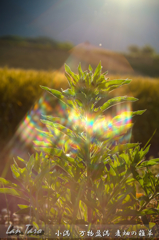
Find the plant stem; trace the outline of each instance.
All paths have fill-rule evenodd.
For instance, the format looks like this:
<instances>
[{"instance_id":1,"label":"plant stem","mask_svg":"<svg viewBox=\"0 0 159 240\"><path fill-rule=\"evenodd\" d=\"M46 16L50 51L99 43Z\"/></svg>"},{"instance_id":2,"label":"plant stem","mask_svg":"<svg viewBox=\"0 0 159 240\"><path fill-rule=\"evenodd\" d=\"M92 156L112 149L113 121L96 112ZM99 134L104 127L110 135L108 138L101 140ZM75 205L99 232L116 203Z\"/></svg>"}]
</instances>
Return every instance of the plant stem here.
<instances>
[{"instance_id":1,"label":"plant stem","mask_svg":"<svg viewBox=\"0 0 159 240\"><path fill-rule=\"evenodd\" d=\"M148 199L147 203L146 201L145 203L140 209L138 212L141 212L151 200L155 197L156 193L156 192ZM133 216L130 221L135 219L137 216Z\"/></svg>"},{"instance_id":2,"label":"plant stem","mask_svg":"<svg viewBox=\"0 0 159 240\"><path fill-rule=\"evenodd\" d=\"M7 209L8 217L8 226L9 224L10 217L9 214L9 209L8 200L6 196L6 192L5 194L5 197ZM3 187L4 189L4 184Z\"/></svg>"},{"instance_id":3,"label":"plant stem","mask_svg":"<svg viewBox=\"0 0 159 240\"><path fill-rule=\"evenodd\" d=\"M89 167L90 169L90 154L89 150L90 144L90 137L88 132L87 119L87 113L86 116L86 155L87 171L87 180L88 184L87 199L90 200L91 196L91 183L89 178L90 178L91 173ZM92 209L89 207L87 207L87 218L89 223L91 222L92 218Z\"/></svg>"},{"instance_id":4,"label":"plant stem","mask_svg":"<svg viewBox=\"0 0 159 240\"><path fill-rule=\"evenodd\" d=\"M147 202L145 202L145 204L140 208L139 212L143 210L150 201L155 197L156 193L155 191L154 194L149 198Z\"/></svg>"}]
</instances>

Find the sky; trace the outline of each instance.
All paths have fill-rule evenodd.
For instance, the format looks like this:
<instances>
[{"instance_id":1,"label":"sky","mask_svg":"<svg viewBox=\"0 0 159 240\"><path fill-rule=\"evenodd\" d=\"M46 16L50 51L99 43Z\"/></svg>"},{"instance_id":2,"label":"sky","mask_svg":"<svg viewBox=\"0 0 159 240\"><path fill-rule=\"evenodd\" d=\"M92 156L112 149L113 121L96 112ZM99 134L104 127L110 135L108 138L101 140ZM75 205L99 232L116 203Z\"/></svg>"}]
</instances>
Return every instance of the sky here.
<instances>
[{"instance_id":1,"label":"sky","mask_svg":"<svg viewBox=\"0 0 159 240\"><path fill-rule=\"evenodd\" d=\"M69 41L76 45L81 43L87 41L94 45L111 50L122 52L123 51L127 51L129 45L137 45L142 48L145 45L151 45L159 53L159 0L22 0L0 0L0 36L9 35L16 35L30 37L47 36L59 41Z\"/></svg>"}]
</instances>

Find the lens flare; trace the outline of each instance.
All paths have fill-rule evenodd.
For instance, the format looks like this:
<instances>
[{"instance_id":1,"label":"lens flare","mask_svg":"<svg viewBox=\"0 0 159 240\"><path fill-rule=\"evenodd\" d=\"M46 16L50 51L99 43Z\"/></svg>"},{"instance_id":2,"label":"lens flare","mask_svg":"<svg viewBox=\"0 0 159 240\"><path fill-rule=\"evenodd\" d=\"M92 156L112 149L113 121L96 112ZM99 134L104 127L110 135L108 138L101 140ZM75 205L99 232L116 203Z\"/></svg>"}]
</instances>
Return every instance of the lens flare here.
<instances>
[{"instance_id":1,"label":"lens flare","mask_svg":"<svg viewBox=\"0 0 159 240\"><path fill-rule=\"evenodd\" d=\"M4 157L6 155L8 160L13 158L13 156L19 156L23 158L28 158L29 156L28 154L34 153L34 146L33 142L34 140L47 142L46 141L46 133L48 130L46 126L40 120L40 119L44 119L43 115L52 115L59 118L63 119L63 124L65 124L65 121L66 117L64 105L54 102L54 107L52 103L51 105L52 100L52 96L46 93L44 93L42 97L36 102L32 108L26 115L19 125L13 137L10 141L6 147L3 152ZM62 145L60 141L61 140L57 138L54 143L58 143L59 148Z\"/></svg>"},{"instance_id":2,"label":"lens flare","mask_svg":"<svg viewBox=\"0 0 159 240\"><path fill-rule=\"evenodd\" d=\"M105 115L100 119L95 120L95 115L88 115L82 119L81 118L79 114L73 110L70 114L68 118L68 120L73 127L79 129L77 128L83 129L84 132L87 128L87 132L92 136L92 139L96 139L93 136L107 136L107 138L113 136L114 140L118 139L120 143L122 143L130 141L131 135L128 131L131 127L132 126L131 119L131 105L127 103L128 104L121 105L120 108L120 112L118 106L118 112L117 110L114 119L113 116L109 114L110 115Z\"/></svg>"}]
</instances>

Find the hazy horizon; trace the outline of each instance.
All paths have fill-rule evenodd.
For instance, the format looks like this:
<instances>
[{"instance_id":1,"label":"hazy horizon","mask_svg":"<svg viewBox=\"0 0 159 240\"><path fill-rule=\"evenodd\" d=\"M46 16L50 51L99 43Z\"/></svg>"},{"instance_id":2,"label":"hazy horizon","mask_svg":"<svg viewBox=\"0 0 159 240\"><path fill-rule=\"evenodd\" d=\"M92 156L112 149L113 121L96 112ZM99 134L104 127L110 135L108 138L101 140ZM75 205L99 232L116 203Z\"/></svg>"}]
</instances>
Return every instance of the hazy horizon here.
<instances>
[{"instance_id":1,"label":"hazy horizon","mask_svg":"<svg viewBox=\"0 0 159 240\"><path fill-rule=\"evenodd\" d=\"M115 0L79 0L81 1L69 0L65 1L61 0L45 0L24 1L18 0L14 1L10 0L0 0L0 36L9 35L18 35L24 37L33 37L44 36L49 37L55 40L64 42L67 41L71 42L75 45L88 41L93 45L115 51L127 51L128 46L135 45L142 47L146 45L150 45L159 53L159 13L159 0L123 0L119 1Z\"/></svg>"}]
</instances>

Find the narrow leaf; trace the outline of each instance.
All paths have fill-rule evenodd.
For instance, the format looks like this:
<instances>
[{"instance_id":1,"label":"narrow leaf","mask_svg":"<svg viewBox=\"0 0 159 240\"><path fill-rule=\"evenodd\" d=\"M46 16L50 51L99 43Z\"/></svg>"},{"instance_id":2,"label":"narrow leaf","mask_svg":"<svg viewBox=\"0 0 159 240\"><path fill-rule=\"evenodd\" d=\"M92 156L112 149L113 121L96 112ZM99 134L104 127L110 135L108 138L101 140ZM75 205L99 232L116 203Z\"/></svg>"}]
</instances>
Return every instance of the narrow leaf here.
<instances>
[{"instance_id":1,"label":"narrow leaf","mask_svg":"<svg viewBox=\"0 0 159 240\"><path fill-rule=\"evenodd\" d=\"M74 83L78 82L78 80L79 80L77 75L73 73L67 64L65 64L65 72L72 77L73 81L74 81Z\"/></svg>"},{"instance_id":2,"label":"narrow leaf","mask_svg":"<svg viewBox=\"0 0 159 240\"><path fill-rule=\"evenodd\" d=\"M92 72L93 70L90 64L89 66L89 71Z\"/></svg>"},{"instance_id":3,"label":"narrow leaf","mask_svg":"<svg viewBox=\"0 0 159 240\"><path fill-rule=\"evenodd\" d=\"M21 209L28 208L30 206L26 205L18 204L18 207Z\"/></svg>"},{"instance_id":4,"label":"narrow leaf","mask_svg":"<svg viewBox=\"0 0 159 240\"><path fill-rule=\"evenodd\" d=\"M47 88L49 87L40 86L41 88L51 93L53 94L51 95L53 95L59 99L65 98L64 97L60 91L53 89Z\"/></svg>"},{"instance_id":5,"label":"narrow leaf","mask_svg":"<svg viewBox=\"0 0 159 240\"><path fill-rule=\"evenodd\" d=\"M142 162L138 167L139 168L145 167L152 166L159 164L159 158L155 158L157 159L153 159L146 161Z\"/></svg>"},{"instance_id":6,"label":"narrow leaf","mask_svg":"<svg viewBox=\"0 0 159 240\"><path fill-rule=\"evenodd\" d=\"M144 148L146 148L146 147L149 143L153 137L157 130L155 130L150 138L146 144L145 144Z\"/></svg>"},{"instance_id":7,"label":"narrow leaf","mask_svg":"<svg viewBox=\"0 0 159 240\"><path fill-rule=\"evenodd\" d=\"M80 79L81 78L83 78L84 74L81 67L81 62L78 67L78 71Z\"/></svg>"},{"instance_id":8,"label":"narrow leaf","mask_svg":"<svg viewBox=\"0 0 159 240\"><path fill-rule=\"evenodd\" d=\"M96 82L99 77L100 76L102 67L101 66L101 62L100 62L97 67L94 73L93 81L96 85Z\"/></svg>"},{"instance_id":9,"label":"narrow leaf","mask_svg":"<svg viewBox=\"0 0 159 240\"><path fill-rule=\"evenodd\" d=\"M8 194L14 196L18 196L19 197L20 196L18 192L14 189L10 188L0 188L0 193Z\"/></svg>"},{"instance_id":10,"label":"narrow leaf","mask_svg":"<svg viewBox=\"0 0 159 240\"><path fill-rule=\"evenodd\" d=\"M133 102L139 100L137 98L124 96L122 97L116 97L109 100L100 107L100 108L102 111L103 113L106 109L110 108L110 107L125 101L129 101Z\"/></svg>"}]
</instances>

